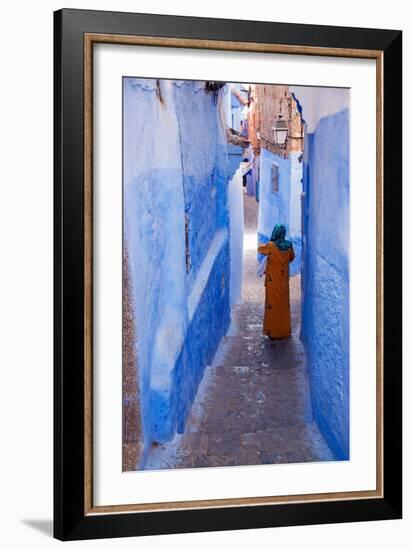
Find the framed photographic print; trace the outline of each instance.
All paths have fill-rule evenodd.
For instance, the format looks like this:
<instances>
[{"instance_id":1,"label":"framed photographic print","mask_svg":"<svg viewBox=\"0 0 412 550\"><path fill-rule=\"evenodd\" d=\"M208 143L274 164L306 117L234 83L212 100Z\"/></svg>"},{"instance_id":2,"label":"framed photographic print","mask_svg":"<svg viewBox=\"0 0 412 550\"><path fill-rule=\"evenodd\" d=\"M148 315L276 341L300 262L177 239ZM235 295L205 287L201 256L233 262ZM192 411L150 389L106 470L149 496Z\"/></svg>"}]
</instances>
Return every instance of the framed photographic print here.
<instances>
[{"instance_id":1,"label":"framed photographic print","mask_svg":"<svg viewBox=\"0 0 412 550\"><path fill-rule=\"evenodd\" d=\"M55 13L55 536L63 540L401 518L402 505L401 280L401 154L402 55L400 31L196 18L64 9Z\"/></svg>"}]
</instances>

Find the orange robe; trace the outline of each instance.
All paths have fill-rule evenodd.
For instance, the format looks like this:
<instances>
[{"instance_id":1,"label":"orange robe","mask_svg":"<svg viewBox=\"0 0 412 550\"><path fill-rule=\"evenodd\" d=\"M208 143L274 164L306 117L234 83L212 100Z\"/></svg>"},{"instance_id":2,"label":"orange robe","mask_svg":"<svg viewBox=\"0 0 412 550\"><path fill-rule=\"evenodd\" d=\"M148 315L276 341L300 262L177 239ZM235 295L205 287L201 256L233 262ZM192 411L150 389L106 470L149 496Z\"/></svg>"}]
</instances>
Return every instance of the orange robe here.
<instances>
[{"instance_id":1,"label":"orange robe","mask_svg":"<svg viewBox=\"0 0 412 550\"><path fill-rule=\"evenodd\" d=\"M265 276L265 306L263 328L264 334L274 338L281 338L288 337L291 333L290 303L289 294L289 264L295 257L294 251L292 247L285 251L281 251L271 240L266 244L258 246L258 252L268 256L267 260Z\"/></svg>"}]
</instances>

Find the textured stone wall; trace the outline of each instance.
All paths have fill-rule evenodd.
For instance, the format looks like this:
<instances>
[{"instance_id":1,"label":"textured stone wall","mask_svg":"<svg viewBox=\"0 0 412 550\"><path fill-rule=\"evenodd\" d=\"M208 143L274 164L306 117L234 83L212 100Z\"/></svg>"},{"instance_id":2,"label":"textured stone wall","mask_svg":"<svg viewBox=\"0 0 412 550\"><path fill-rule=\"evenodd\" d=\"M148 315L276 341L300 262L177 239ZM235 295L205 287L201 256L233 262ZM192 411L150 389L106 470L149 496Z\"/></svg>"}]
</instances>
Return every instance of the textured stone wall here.
<instances>
[{"instance_id":1,"label":"textured stone wall","mask_svg":"<svg viewBox=\"0 0 412 550\"><path fill-rule=\"evenodd\" d=\"M207 92L203 82L162 81L125 78L124 83L124 238L129 257L130 279L136 319L136 343L143 446L142 463L152 441L164 442L171 438L183 425L207 360L212 356L229 322L229 278L227 182L228 167L226 139L219 112L219 97ZM210 315L207 319L199 313L207 309ZM209 278L214 281L214 285L208 284ZM194 362L189 362L186 357L192 357Z\"/></svg>"},{"instance_id":2,"label":"textured stone wall","mask_svg":"<svg viewBox=\"0 0 412 550\"><path fill-rule=\"evenodd\" d=\"M123 328L122 373L123 411L123 423L122 427L123 437L123 454L122 467L123 471L127 471L134 470L137 463L140 459L142 439L141 424L140 393L136 374L137 370L135 311L132 295L132 289L130 283L129 261L127 249L124 246L123 254Z\"/></svg>"},{"instance_id":3,"label":"textured stone wall","mask_svg":"<svg viewBox=\"0 0 412 550\"><path fill-rule=\"evenodd\" d=\"M264 147L278 156L287 157L290 152L301 152L303 148L303 128L300 114L297 108L296 102L288 86L278 85L254 85L252 88L252 101L249 114L250 140L257 154L261 147ZM288 124L288 138L286 146L284 149L274 145L273 130L274 123L280 114Z\"/></svg>"}]
</instances>

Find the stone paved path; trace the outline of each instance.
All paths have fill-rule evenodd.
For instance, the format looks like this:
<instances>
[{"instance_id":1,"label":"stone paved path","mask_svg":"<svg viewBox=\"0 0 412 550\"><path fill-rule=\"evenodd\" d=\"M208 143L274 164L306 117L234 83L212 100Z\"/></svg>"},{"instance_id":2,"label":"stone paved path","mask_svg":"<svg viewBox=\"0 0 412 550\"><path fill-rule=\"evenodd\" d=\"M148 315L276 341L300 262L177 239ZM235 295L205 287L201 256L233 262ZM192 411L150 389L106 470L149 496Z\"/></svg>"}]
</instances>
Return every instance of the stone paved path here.
<instances>
[{"instance_id":1,"label":"stone paved path","mask_svg":"<svg viewBox=\"0 0 412 550\"><path fill-rule=\"evenodd\" d=\"M245 196L245 235L242 304L233 307L231 328L219 347L212 365L207 366L183 435L177 435L171 443L154 447L151 451L145 469L181 468L216 466L225 466L333 460L333 456L312 418L304 349L299 339L300 307L300 275L290 278L292 329L291 339L272 341L262 335L264 292L263 280L257 278L256 244L257 204L254 198Z\"/></svg>"}]
</instances>

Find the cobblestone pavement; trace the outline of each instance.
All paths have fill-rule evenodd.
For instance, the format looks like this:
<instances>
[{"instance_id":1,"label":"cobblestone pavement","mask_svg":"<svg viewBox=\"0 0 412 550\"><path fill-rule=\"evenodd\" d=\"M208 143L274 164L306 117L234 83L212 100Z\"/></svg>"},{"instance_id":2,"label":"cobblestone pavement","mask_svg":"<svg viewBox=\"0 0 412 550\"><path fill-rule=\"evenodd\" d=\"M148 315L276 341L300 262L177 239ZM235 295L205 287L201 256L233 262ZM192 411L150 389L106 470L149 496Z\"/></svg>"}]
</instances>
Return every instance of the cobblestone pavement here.
<instances>
[{"instance_id":1,"label":"cobblestone pavement","mask_svg":"<svg viewBox=\"0 0 412 550\"><path fill-rule=\"evenodd\" d=\"M257 277L256 243L257 205L255 199L245 195L245 236L243 278L243 302L232 309L232 323L227 335L222 341L211 366L207 366L183 434L177 436L170 443L153 447L144 469L183 468L303 462L333 460L333 456L312 418L304 349L299 337L300 309L300 275L290 278L292 335L289 339L273 341L262 335L264 292L263 280Z\"/></svg>"}]
</instances>

